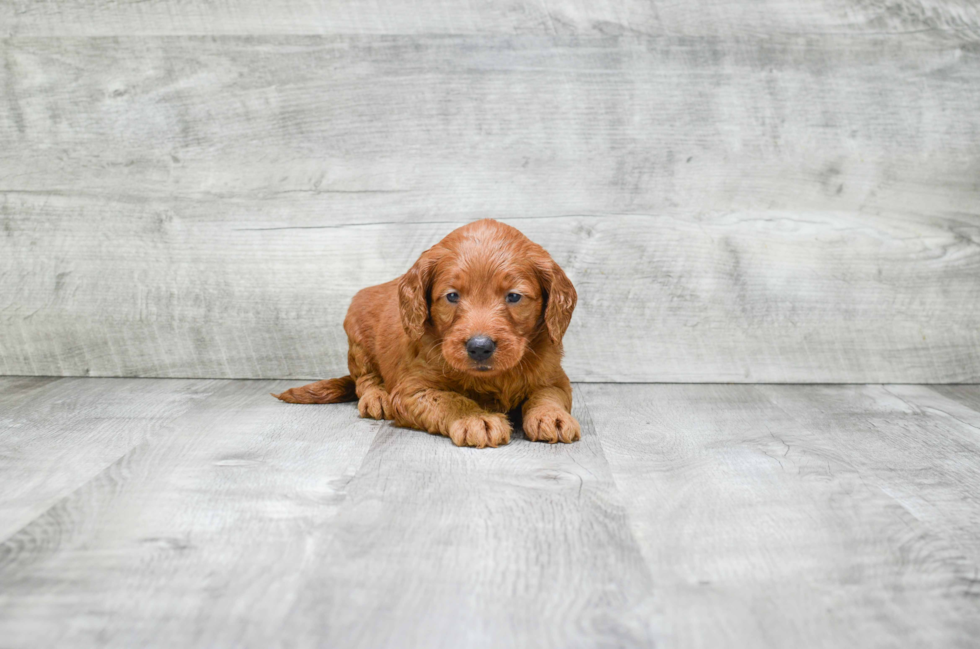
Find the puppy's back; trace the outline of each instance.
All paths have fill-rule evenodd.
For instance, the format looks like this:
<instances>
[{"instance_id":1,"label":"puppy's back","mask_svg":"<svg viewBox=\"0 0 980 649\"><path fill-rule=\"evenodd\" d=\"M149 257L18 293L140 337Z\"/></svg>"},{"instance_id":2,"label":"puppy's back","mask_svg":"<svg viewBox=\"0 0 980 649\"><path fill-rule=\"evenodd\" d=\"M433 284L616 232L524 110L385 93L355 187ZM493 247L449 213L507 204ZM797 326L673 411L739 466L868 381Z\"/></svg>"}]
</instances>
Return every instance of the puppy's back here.
<instances>
[{"instance_id":1,"label":"puppy's back","mask_svg":"<svg viewBox=\"0 0 980 649\"><path fill-rule=\"evenodd\" d=\"M344 328L352 344L357 344L366 351L374 364L383 365L379 361L386 352L400 343L404 333L401 323L398 298L398 279L362 289L354 296L344 322Z\"/></svg>"}]
</instances>

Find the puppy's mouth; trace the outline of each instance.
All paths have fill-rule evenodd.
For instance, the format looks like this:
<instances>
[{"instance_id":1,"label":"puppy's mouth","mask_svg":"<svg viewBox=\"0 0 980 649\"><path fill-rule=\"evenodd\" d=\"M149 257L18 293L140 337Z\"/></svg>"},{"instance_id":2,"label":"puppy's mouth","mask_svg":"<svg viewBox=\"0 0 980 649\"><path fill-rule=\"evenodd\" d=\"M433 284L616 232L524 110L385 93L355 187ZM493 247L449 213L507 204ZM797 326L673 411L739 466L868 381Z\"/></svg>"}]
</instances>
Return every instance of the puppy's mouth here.
<instances>
[{"instance_id":1,"label":"puppy's mouth","mask_svg":"<svg viewBox=\"0 0 980 649\"><path fill-rule=\"evenodd\" d=\"M486 364L477 364L474 369L479 372L485 372L492 371L493 369L492 365Z\"/></svg>"}]
</instances>

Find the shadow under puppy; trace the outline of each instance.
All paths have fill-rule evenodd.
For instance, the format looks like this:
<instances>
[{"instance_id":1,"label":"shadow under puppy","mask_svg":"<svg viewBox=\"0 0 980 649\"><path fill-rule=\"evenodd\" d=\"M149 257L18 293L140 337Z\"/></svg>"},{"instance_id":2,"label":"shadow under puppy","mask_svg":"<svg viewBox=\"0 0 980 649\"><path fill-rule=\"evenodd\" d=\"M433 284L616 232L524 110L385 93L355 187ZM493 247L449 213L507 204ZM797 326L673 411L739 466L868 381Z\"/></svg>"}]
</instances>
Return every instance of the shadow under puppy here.
<instances>
[{"instance_id":1,"label":"shadow under puppy","mask_svg":"<svg viewBox=\"0 0 980 649\"><path fill-rule=\"evenodd\" d=\"M457 446L493 447L510 442L511 426L505 413L521 406L525 436L532 441L571 442L580 438L580 425L570 413L572 399L570 382L561 367L562 341L578 297L568 277L545 250L514 228L487 218L459 228L424 253L406 274L395 280L357 292L343 324L349 340L348 364L350 375L290 389L275 397L290 403L331 403L358 400L360 416L393 420L398 425L448 436Z\"/></svg>"}]
</instances>

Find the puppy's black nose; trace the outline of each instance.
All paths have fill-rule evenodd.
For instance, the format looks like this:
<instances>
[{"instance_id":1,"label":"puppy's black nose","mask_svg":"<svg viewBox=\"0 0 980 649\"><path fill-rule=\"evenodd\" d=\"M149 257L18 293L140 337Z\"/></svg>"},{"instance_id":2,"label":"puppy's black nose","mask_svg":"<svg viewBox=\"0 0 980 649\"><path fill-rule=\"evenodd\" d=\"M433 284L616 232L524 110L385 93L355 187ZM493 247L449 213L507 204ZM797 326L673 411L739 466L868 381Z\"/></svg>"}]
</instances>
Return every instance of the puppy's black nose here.
<instances>
[{"instance_id":1,"label":"puppy's black nose","mask_svg":"<svg viewBox=\"0 0 980 649\"><path fill-rule=\"evenodd\" d=\"M478 335L469 339L466 344L466 347L469 357L475 361L483 361L487 359L494 353L496 345L488 336Z\"/></svg>"}]
</instances>

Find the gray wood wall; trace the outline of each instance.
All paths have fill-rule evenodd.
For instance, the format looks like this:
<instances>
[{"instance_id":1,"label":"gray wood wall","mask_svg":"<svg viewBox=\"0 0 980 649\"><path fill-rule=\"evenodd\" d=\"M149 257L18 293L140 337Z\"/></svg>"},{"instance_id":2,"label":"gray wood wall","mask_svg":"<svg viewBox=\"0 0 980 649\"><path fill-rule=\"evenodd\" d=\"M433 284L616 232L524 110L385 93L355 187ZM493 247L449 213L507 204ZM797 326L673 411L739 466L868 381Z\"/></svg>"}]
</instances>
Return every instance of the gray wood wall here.
<instances>
[{"instance_id":1,"label":"gray wood wall","mask_svg":"<svg viewBox=\"0 0 980 649\"><path fill-rule=\"evenodd\" d=\"M626 1L336 1L146 2L0 0L0 374L192 377L320 377L343 373L347 351L340 321L355 290L400 275L421 251L456 226L486 216L511 222L551 250L579 288L580 305L567 338L567 369L575 381L980 382L980 10L973 0Z\"/></svg>"}]
</instances>

